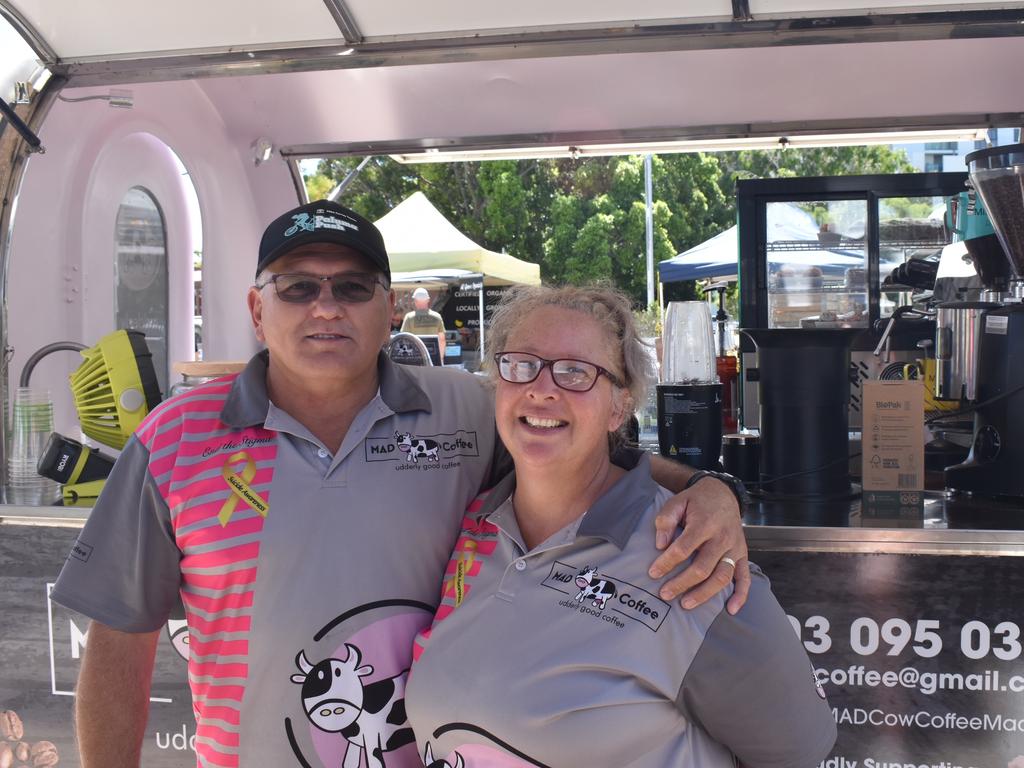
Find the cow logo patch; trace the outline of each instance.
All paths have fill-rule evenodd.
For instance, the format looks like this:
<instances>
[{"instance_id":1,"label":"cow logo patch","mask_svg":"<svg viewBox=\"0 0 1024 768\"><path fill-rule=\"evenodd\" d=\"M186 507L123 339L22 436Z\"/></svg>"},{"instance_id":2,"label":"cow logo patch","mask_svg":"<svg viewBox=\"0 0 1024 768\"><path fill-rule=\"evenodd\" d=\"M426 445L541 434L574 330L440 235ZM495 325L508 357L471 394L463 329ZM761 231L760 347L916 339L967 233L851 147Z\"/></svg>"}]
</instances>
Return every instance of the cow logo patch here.
<instances>
[{"instance_id":1,"label":"cow logo patch","mask_svg":"<svg viewBox=\"0 0 1024 768\"><path fill-rule=\"evenodd\" d=\"M656 632L660 628L671 608L670 604L644 589L624 580L612 577L589 564L581 567L555 560L549 573L542 583L543 586L569 596L569 598L558 602L560 606L597 618L620 629L626 626L624 620L635 621Z\"/></svg>"},{"instance_id":2,"label":"cow logo patch","mask_svg":"<svg viewBox=\"0 0 1024 768\"><path fill-rule=\"evenodd\" d=\"M355 606L335 616L311 635L311 642L301 644L274 662L275 674L291 681L291 693L279 702L267 702L264 706L279 706L283 711L283 728L297 765L313 768L337 768L342 765L385 768L389 765L418 765L419 755L405 709L405 689L414 637L428 626L435 606L414 599L393 597ZM345 629L354 621L360 627L352 633Z\"/></svg>"},{"instance_id":3,"label":"cow logo patch","mask_svg":"<svg viewBox=\"0 0 1024 768\"><path fill-rule=\"evenodd\" d=\"M423 438L415 438L410 432L402 433L395 431L395 442L399 449L406 457L407 462L417 463L419 459L424 458L429 462L439 462L439 444L434 440Z\"/></svg>"},{"instance_id":4,"label":"cow logo patch","mask_svg":"<svg viewBox=\"0 0 1024 768\"><path fill-rule=\"evenodd\" d=\"M460 466L459 457L476 457L480 456L476 431L457 430L457 432L428 435L420 435L410 432L396 431L388 438L372 437L365 440L365 457L367 462L397 462L395 469L400 471L417 470L452 469Z\"/></svg>"},{"instance_id":5,"label":"cow logo patch","mask_svg":"<svg viewBox=\"0 0 1024 768\"><path fill-rule=\"evenodd\" d=\"M601 577L597 570L591 566L586 566L575 575L574 583L580 590L573 600L582 603L591 602L594 607L603 611L609 599L615 596L616 590L614 583Z\"/></svg>"},{"instance_id":6,"label":"cow logo patch","mask_svg":"<svg viewBox=\"0 0 1024 768\"><path fill-rule=\"evenodd\" d=\"M395 676L367 684L360 679L373 674L373 666L361 664L362 656L358 646L345 643L346 659L328 658L313 664L306 658L304 650L298 653L295 661L300 673L291 675L291 681L300 686L303 709L314 727L326 733L339 734L346 740L343 765L359 765L364 754L369 765L385 766L383 754L415 741L405 715L404 700L407 669Z\"/></svg>"}]
</instances>

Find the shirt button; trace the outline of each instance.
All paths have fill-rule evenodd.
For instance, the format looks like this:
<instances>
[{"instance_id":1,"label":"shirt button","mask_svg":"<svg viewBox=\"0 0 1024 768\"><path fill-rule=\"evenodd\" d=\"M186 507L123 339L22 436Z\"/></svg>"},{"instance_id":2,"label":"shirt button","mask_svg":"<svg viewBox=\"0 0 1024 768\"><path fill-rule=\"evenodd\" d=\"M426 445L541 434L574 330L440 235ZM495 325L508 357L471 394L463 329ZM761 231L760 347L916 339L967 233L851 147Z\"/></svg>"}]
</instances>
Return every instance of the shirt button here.
<instances>
[{"instance_id":1,"label":"shirt button","mask_svg":"<svg viewBox=\"0 0 1024 768\"><path fill-rule=\"evenodd\" d=\"M317 451L317 455L321 458L326 458L329 456L329 452L325 449L321 448Z\"/></svg>"},{"instance_id":2,"label":"shirt button","mask_svg":"<svg viewBox=\"0 0 1024 768\"><path fill-rule=\"evenodd\" d=\"M515 562L515 567L517 571L521 571L525 570L527 566L524 560L520 559Z\"/></svg>"}]
</instances>

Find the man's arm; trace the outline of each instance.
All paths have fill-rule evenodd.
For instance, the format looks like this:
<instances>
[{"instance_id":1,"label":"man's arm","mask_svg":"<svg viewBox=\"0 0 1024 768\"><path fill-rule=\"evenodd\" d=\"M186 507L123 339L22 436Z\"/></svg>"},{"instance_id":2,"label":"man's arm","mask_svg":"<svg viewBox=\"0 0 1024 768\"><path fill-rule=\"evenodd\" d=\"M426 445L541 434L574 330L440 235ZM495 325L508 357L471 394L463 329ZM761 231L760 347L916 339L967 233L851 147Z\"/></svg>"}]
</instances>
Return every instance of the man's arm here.
<instances>
[{"instance_id":1,"label":"man's arm","mask_svg":"<svg viewBox=\"0 0 1024 768\"><path fill-rule=\"evenodd\" d=\"M82 768L136 768L140 765L141 751L148 714L150 687L156 648L161 630L142 633L125 633L94 621L90 625L76 689L75 718Z\"/></svg>"},{"instance_id":2,"label":"man's arm","mask_svg":"<svg viewBox=\"0 0 1024 768\"><path fill-rule=\"evenodd\" d=\"M690 609L704 602L735 580L735 589L727 604L728 613L735 614L745 603L750 586L748 551L742 528L741 512L735 496L726 484L712 477L703 478L688 489L684 487L696 469L659 456L651 456L651 474L658 484L676 493L663 507L656 519L656 547L666 550L651 564L650 577L661 579L692 556L693 560L685 570L662 585L660 596L667 601L682 595L682 608ZM683 532L672 541L672 537L684 523ZM736 562L734 567L724 560L725 556Z\"/></svg>"},{"instance_id":3,"label":"man's arm","mask_svg":"<svg viewBox=\"0 0 1024 768\"><path fill-rule=\"evenodd\" d=\"M676 705L685 718L730 750L744 766L787 766L791 768L818 766L828 756L836 739L836 722L806 651L771 591L766 576L754 565L750 599L743 611L734 616L720 611L708 627L678 691ZM698 612L696 621L707 620L710 612Z\"/></svg>"}]
</instances>

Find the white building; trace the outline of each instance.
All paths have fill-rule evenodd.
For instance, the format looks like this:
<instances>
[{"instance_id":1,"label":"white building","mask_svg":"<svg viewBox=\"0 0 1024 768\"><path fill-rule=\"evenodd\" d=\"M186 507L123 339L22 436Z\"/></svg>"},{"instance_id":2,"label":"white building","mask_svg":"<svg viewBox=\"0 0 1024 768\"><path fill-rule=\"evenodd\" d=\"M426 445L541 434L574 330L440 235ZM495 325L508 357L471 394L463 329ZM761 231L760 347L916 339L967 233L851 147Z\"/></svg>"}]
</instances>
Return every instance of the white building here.
<instances>
[{"instance_id":1,"label":"white building","mask_svg":"<svg viewBox=\"0 0 1024 768\"><path fill-rule=\"evenodd\" d=\"M891 145L893 149L906 151L909 160L917 170L924 172L947 172L966 171L965 156L975 150L984 148L986 143L978 141L955 141L945 142ZM989 145L996 146L1021 142L1021 128L1000 128L989 130Z\"/></svg>"}]
</instances>

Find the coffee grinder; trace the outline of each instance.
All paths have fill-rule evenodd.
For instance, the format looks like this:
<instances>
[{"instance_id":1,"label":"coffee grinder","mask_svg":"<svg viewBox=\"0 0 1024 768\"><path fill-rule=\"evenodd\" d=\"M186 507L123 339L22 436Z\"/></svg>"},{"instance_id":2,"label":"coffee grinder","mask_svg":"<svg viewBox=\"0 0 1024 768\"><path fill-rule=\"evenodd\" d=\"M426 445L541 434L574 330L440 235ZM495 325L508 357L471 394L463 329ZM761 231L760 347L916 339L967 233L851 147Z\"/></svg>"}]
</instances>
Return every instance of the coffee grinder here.
<instances>
[{"instance_id":1,"label":"coffee grinder","mask_svg":"<svg viewBox=\"0 0 1024 768\"><path fill-rule=\"evenodd\" d=\"M959 400L975 412L970 454L965 462L945 469L945 482L947 489L979 495L1024 498L1024 441L1018 437L1024 426L1024 233L1024 143L980 150L966 156L971 183L988 215L1009 268L1009 279L1003 290L1001 264L993 268L990 251L983 266L972 253L985 289L982 302L945 304L938 307L936 397Z\"/></svg>"},{"instance_id":2,"label":"coffee grinder","mask_svg":"<svg viewBox=\"0 0 1024 768\"><path fill-rule=\"evenodd\" d=\"M1011 274L1009 262L996 234L985 207L978 198L977 191L968 183L967 188L947 201L946 223L955 240L962 241L968 253L964 259L971 262L983 287L980 300L984 301L993 298L998 301L1007 291Z\"/></svg>"}]
</instances>

